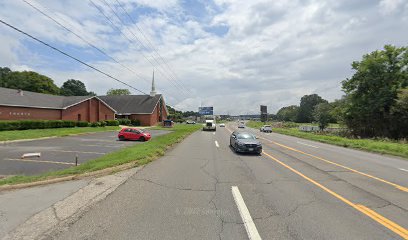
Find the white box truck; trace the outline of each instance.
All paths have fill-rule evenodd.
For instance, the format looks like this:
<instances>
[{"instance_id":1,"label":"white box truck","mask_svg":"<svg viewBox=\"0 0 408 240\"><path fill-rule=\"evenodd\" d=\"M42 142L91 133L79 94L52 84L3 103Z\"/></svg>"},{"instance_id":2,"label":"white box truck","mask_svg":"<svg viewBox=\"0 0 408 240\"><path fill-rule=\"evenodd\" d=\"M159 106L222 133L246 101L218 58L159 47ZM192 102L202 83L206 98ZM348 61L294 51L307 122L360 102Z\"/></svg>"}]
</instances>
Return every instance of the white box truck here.
<instances>
[{"instance_id":1,"label":"white box truck","mask_svg":"<svg viewBox=\"0 0 408 240\"><path fill-rule=\"evenodd\" d=\"M203 131L216 131L216 124L215 120L205 120L205 123L203 125Z\"/></svg>"}]
</instances>

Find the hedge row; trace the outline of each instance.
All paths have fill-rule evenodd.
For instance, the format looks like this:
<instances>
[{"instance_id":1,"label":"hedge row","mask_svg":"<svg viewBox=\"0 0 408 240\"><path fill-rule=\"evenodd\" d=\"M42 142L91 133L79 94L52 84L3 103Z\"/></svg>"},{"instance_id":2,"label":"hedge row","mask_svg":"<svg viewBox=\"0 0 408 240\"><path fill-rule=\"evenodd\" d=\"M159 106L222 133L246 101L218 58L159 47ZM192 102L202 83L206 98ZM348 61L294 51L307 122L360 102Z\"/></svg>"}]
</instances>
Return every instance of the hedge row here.
<instances>
[{"instance_id":1,"label":"hedge row","mask_svg":"<svg viewBox=\"0 0 408 240\"><path fill-rule=\"evenodd\" d=\"M62 128L85 127L90 127L88 126L94 127L115 126L119 126L119 121L115 120L110 120L93 123L89 123L84 121L78 121L56 120L21 120L17 121L0 121L0 131L11 130L20 130L35 129L58 128Z\"/></svg>"}]
</instances>

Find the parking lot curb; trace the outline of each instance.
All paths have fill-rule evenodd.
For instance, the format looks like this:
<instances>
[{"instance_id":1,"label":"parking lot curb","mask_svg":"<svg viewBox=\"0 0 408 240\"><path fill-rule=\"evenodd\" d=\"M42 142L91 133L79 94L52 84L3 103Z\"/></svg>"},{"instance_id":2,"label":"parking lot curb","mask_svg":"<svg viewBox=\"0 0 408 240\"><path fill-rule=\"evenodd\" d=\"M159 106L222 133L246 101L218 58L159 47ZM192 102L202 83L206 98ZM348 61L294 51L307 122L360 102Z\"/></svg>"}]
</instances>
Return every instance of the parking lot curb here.
<instances>
[{"instance_id":1,"label":"parking lot curb","mask_svg":"<svg viewBox=\"0 0 408 240\"><path fill-rule=\"evenodd\" d=\"M100 177L106 175L112 174L117 172L127 170L136 167L140 167L137 162L132 162L125 164L121 165L96 171L84 173L82 174L60 177L49 179L38 181L27 183L18 184L12 185L6 185L0 186L0 192L20 189L38 186L57 183L66 181L83 179L85 178L96 177Z\"/></svg>"}]
</instances>

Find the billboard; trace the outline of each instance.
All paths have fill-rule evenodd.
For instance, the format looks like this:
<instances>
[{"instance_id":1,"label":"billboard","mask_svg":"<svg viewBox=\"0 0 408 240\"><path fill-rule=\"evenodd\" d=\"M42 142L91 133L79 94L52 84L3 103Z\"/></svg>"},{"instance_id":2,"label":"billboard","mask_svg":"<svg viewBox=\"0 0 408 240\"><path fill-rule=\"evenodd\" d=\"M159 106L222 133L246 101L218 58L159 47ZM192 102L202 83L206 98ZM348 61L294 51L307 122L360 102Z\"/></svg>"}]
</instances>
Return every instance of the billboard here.
<instances>
[{"instance_id":1,"label":"billboard","mask_svg":"<svg viewBox=\"0 0 408 240\"><path fill-rule=\"evenodd\" d=\"M260 109L261 114L266 113L267 113L267 106L263 105L262 106L261 104Z\"/></svg>"},{"instance_id":2,"label":"billboard","mask_svg":"<svg viewBox=\"0 0 408 240\"><path fill-rule=\"evenodd\" d=\"M213 112L213 107L199 107L199 114L202 115L214 115Z\"/></svg>"},{"instance_id":3,"label":"billboard","mask_svg":"<svg viewBox=\"0 0 408 240\"><path fill-rule=\"evenodd\" d=\"M261 113L260 117L262 122L266 122L268 119L267 120L268 116L267 111L267 106L263 105L261 105L260 108Z\"/></svg>"}]
</instances>

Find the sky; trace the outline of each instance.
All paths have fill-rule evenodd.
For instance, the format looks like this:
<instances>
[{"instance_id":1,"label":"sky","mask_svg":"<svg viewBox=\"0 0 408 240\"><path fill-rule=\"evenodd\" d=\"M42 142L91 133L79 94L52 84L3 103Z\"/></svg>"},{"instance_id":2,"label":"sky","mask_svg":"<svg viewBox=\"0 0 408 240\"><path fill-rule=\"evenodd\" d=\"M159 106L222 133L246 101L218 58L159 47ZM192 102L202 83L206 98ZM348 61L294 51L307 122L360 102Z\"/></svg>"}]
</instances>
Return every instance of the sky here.
<instances>
[{"instance_id":1,"label":"sky","mask_svg":"<svg viewBox=\"0 0 408 240\"><path fill-rule=\"evenodd\" d=\"M153 68L155 72L156 91L163 94L167 103L183 111L190 110L197 111L199 106L214 106L215 114L257 114L261 105L268 105L268 112L274 113L283 106L298 104L302 96L315 93L330 101L342 97L341 81L352 76L351 62L360 60L363 55L382 48L387 44L407 47L408 37L408 1L404 0L266 0L215 0L211 1L199 0L27 0L1 0L0 5L0 19L146 93L150 91ZM52 78L59 87L68 79L78 79L85 83L88 90L103 96L109 88L128 88L122 84L55 51L0 23L0 65L16 71L31 70ZM33 8L29 4L56 20L59 25ZM132 95L141 93L131 88ZM62 25L76 34L68 32Z\"/></svg>"}]
</instances>

